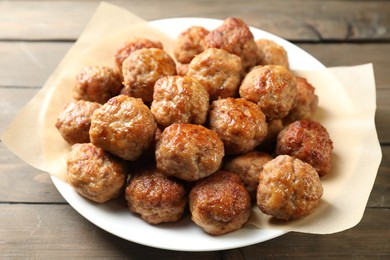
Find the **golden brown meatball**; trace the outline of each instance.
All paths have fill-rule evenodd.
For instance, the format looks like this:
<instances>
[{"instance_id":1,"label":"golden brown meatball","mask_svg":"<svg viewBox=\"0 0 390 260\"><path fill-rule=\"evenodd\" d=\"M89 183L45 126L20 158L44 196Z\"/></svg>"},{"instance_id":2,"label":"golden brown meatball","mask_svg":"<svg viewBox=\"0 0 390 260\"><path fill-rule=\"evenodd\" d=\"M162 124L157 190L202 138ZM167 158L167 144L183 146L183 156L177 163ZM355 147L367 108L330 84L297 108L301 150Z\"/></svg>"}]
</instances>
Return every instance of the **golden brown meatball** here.
<instances>
[{"instance_id":1,"label":"golden brown meatball","mask_svg":"<svg viewBox=\"0 0 390 260\"><path fill-rule=\"evenodd\" d=\"M264 150L271 153L274 153L276 145L276 141L278 133L284 128L283 121L280 119L275 119L267 122L268 125L268 129L267 134L263 141L258 148L261 150Z\"/></svg>"},{"instance_id":2,"label":"golden brown meatball","mask_svg":"<svg viewBox=\"0 0 390 260\"><path fill-rule=\"evenodd\" d=\"M297 219L309 215L318 204L323 192L322 185L318 175L312 166L298 159L285 155L280 155L264 165L259 177L259 184L257 192L257 204L261 211L278 219L287 220Z\"/></svg>"},{"instance_id":3,"label":"golden brown meatball","mask_svg":"<svg viewBox=\"0 0 390 260\"><path fill-rule=\"evenodd\" d=\"M176 222L182 217L187 201L186 191L183 185L177 181L166 176L154 168L145 170L132 177L129 182L125 192L125 197L127 201L130 211L141 215L142 219L151 224L157 224L167 222Z\"/></svg>"},{"instance_id":4,"label":"golden brown meatball","mask_svg":"<svg viewBox=\"0 0 390 260\"><path fill-rule=\"evenodd\" d=\"M280 45L271 40L265 39L260 39L256 41L258 52L258 59L257 64L260 65L281 65L287 67L285 68L289 68L288 56L286 50Z\"/></svg>"},{"instance_id":5,"label":"golden brown meatball","mask_svg":"<svg viewBox=\"0 0 390 260\"><path fill-rule=\"evenodd\" d=\"M206 232L212 235L220 235L238 230L248 221L251 210L251 203L250 196L240 179L236 174L224 171L219 171L197 182L190 192L189 197L189 205L193 222L202 228Z\"/></svg>"},{"instance_id":6,"label":"golden brown meatball","mask_svg":"<svg viewBox=\"0 0 390 260\"><path fill-rule=\"evenodd\" d=\"M90 138L93 144L126 160L135 160L146 150L150 147L154 139L157 128L153 115L147 106L141 100L123 95L120 95L111 99L100 108L95 111L91 119Z\"/></svg>"},{"instance_id":7,"label":"golden brown meatball","mask_svg":"<svg viewBox=\"0 0 390 260\"><path fill-rule=\"evenodd\" d=\"M156 146L161 137L162 132L163 131L159 128L158 127L153 141L150 147L144 152L143 152L141 156L137 158L137 160L132 162L132 165L137 167L139 166L143 167L146 165L150 165L151 163L155 163L155 154Z\"/></svg>"},{"instance_id":8,"label":"golden brown meatball","mask_svg":"<svg viewBox=\"0 0 390 260\"><path fill-rule=\"evenodd\" d=\"M253 149L260 144L267 134L267 128L266 117L258 106L251 102L241 98L236 99L232 98L227 98L225 99L219 99L212 102L209 114L209 123L210 129L216 132L224 144L226 154L237 154L247 152Z\"/></svg>"},{"instance_id":9,"label":"golden brown meatball","mask_svg":"<svg viewBox=\"0 0 390 260\"><path fill-rule=\"evenodd\" d=\"M160 141L157 143L156 154L157 168L165 174L169 176L173 176L186 181L194 181L212 174L220 168L224 152L223 144L216 133L200 125L186 124L172 124L163 131Z\"/></svg>"},{"instance_id":10,"label":"golden brown meatball","mask_svg":"<svg viewBox=\"0 0 390 260\"><path fill-rule=\"evenodd\" d=\"M86 143L90 142L89 131L91 123L91 119L93 112L97 109L101 107L100 103L81 100L66 103L63 111L59 115L55 125L58 130L64 139L66 141L70 144L81 143Z\"/></svg>"},{"instance_id":11,"label":"golden brown meatball","mask_svg":"<svg viewBox=\"0 0 390 260\"><path fill-rule=\"evenodd\" d=\"M121 70L122 72L122 64L125 59L133 52L140 49L145 48L154 48L163 49L163 44L159 41L153 41L149 39L144 38L140 38L134 37L127 42L122 45L116 52L114 56L116 64L120 72Z\"/></svg>"},{"instance_id":12,"label":"golden brown meatball","mask_svg":"<svg viewBox=\"0 0 390 260\"><path fill-rule=\"evenodd\" d=\"M299 159L313 166L320 176L323 176L329 173L331 166L331 155L333 148L333 144L327 131L320 123L310 120L300 120L292 123L285 127L279 134L277 139L276 154L287 154Z\"/></svg>"},{"instance_id":13,"label":"golden brown meatball","mask_svg":"<svg viewBox=\"0 0 390 260\"><path fill-rule=\"evenodd\" d=\"M121 93L134 97L142 99L146 104L150 104L153 99L153 90L155 82L162 77L176 74L176 65L173 59L164 51L157 48L145 48L132 52L124 61L122 65L122 72L125 86Z\"/></svg>"},{"instance_id":14,"label":"golden brown meatball","mask_svg":"<svg viewBox=\"0 0 390 260\"><path fill-rule=\"evenodd\" d=\"M300 77L296 77L297 83L297 101L296 105L283 120L284 124L288 124L297 120L304 119L311 119L314 115L318 107L318 97L315 93L314 87L304 78Z\"/></svg>"},{"instance_id":15,"label":"golden brown meatball","mask_svg":"<svg viewBox=\"0 0 390 260\"><path fill-rule=\"evenodd\" d=\"M189 65L187 75L197 79L208 91L211 100L215 100L219 98L234 97L238 96L238 90L241 80L241 70L242 72L241 62L239 57L224 50L213 48L209 48L194 58Z\"/></svg>"},{"instance_id":16,"label":"golden brown meatball","mask_svg":"<svg viewBox=\"0 0 390 260\"><path fill-rule=\"evenodd\" d=\"M84 100L96 102L103 104L111 98L119 94L122 87L121 81L121 77L119 72L111 68L103 66L86 66L76 77L76 83L73 89L73 95L74 99L79 100Z\"/></svg>"},{"instance_id":17,"label":"golden brown meatball","mask_svg":"<svg viewBox=\"0 0 390 260\"><path fill-rule=\"evenodd\" d=\"M283 66L273 65L268 65L264 66L257 66L248 73L242 82L239 90L240 96L258 104L264 113L270 120L275 119L280 119L286 116L293 107L295 106L297 93L296 80L295 76L287 69Z\"/></svg>"},{"instance_id":18,"label":"golden brown meatball","mask_svg":"<svg viewBox=\"0 0 390 260\"><path fill-rule=\"evenodd\" d=\"M184 64L178 63L176 66L177 75L184 76L186 76L189 68L189 64Z\"/></svg>"},{"instance_id":19,"label":"golden brown meatball","mask_svg":"<svg viewBox=\"0 0 390 260\"><path fill-rule=\"evenodd\" d=\"M189 63L196 55L204 51L204 38L208 35L209 31L203 27L197 26L193 26L179 34L174 43L174 56L178 62L185 64Z\"/></svg>"},{"instance_id":20,"label":"golden brown meatball","mask_svg":"<svg viewBox=\"0 0 390 260\"><path fill-rule=\"evenodd\" d=\"M99 203L103 203L119 196L125 183L126 176L123 161L113 156L101 149L89 143L82 144L76 144L72 146L72 151L68 154L67 163L67 174L70 185L82 196Z\"/></svg>"},{"instance_id":21,"label":"golden brown meatball","mask_svg":"<svg viewBox=\"0 0 390 260\"><path fill-rule=\"evenodd\" d=\"M196 80L191 77L185 76L166 76L157 81L154 87L153 101L150 109L159 125L164 128L174 123L184 123L203 124L206 122L209 105L209 96L207 90Z\"/></svg>"},{"instance_id":22,"label":"golden brown meatball","mask_svg":"<svg viewBox=\"0 0 390 260\"><path fill-rule=\"evenodd\" d=\"M256 197L256 192L259 182L259 175L262 170L264 164L273 159L273 157L269 154L257 151L250 151L250 152L232 157L227 160L226 161L223 168L225 170L234 173L238 175L248 191L254 201Z\"/></svg>"},{"instance_id":23,"label":"golden brown meatball","mask_svg":"<svg viewBox=\"0 0 390 260\"><path fill-rule=\"evenodd\" d=\"M222 25L213 30L206 36L205 40L206 48L216 48L223 49L233 54L235 54L241 57L242 64L245 71L249 71L249 69L256 65L257 61L257 46L254 39L253 35L250 30L247 24L239 18L228 17L230 18L225 19Z\"/></svg>"}]
</instances>

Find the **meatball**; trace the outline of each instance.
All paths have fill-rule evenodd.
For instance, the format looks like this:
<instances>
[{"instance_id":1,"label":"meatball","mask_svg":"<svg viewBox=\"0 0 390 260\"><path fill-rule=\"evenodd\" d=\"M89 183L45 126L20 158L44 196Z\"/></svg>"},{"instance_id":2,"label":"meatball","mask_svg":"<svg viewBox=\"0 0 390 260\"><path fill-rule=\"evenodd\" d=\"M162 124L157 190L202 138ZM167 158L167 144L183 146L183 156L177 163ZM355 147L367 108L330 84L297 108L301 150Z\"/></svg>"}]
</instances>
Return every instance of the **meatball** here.
<instances>
[{"instance_id":1,"label":"meatball","mask_svg":"<svg viewBox=\"0 0 390 260\"><path fill-rule=\"evenodd\" d=\"M249 28L241 19L237 18L230 17L225 19L222 25L213 30L206 36L205 40L205 44L207 48L216 48L223 49L233 54L238 55L241 59L244 71L249 71L249 69L256 65L257 61L257 46L254 37Z\"/></svg>"},{"instance_id":2,"label":"meatball","mask_svg":"<svg viewBox=\"0 0 390 260\"><path fill-rule=\"evenodd\" d=\"M286 50L280 45L271 40L265 39L260 39L256 41L258 52L257 51L258 59L257 64L260 65L280 65L285 66L287 69L289 66L288 56Z\"/></svg>"},{"instance_id":3,"label":"meatball","mask_svg":"<svg viewBox=\"0 0 390 260\"><path fill-rule=\"evenodd\" d=\"M144 152L143 152L141 156L137 158L137 160L132 163L132 165L137 167L139 166L143 167L152 163L155 163L155 151L157 142L160 140L162 131L160 128L157 128L155 136L153 141L150 147Z\"/></svg>"},{"instance_id":4,"label":"meatball","mask_svg":"<svg viewBox=\"0 0 390 260\"><path fill-rule=\"evenodd\" d=\"M283 66L275 65L267 65L265 66L257 66L248 73L242 82L239 90L240 96L253 102L257 103L265 114L270 120L275 119L280 119L286 116L293 107L295 106L297 93L297 85L295 76L287 69Z\"/></svg>"},{"instance_id":5,"label":"meatball","mask_svg":"<svg viewBox=\"0 0 390 260\"><path fill-rule=\"evenodd\" d=\"M265 150L271 152L269 153L274 153L276 142L277 136L282 129L284 128L283 121L280 119L275 119L267 122L268 126L267 136L265 137L263 141L258 148L262 150Z\"/></svg>"},{"instance_id":6,"label":"meatball","mask_svg":"<svg viewBox=\"0 0 390 260\"><path fill-rule=\"evenodd\" d=\"M204 51L204 38L208 35L209 31L203 27L197 26L193 26L179 34L174 43L174 56L178 62L185 64L189 63L196 55Z\"/></svg>"},{"instance_id":7,"label":"meatball","mask_svg":"<svg viewBox=\"0 0 390 260\"><path fill-rule=\"evenodd\" d=\"M300 120L292 123L285 127L279 134L277 140L276 152L278 155L285 154L295 157L313 166L320 176L323 176L329 173L331 166L331 155L333 148L333 144L327 131L320 123L310 120Z\"/></svg>"},{"instance_id":8,"label":"meatball","mask_svg":"<svg viewBox=\"0 0 390 260\"><path fill-rule=\"evenodd\" d=\"M115 198L120 195L124 186L126 177L124 163L120 159L116 158L103 150L89 143L74 144L71 151L68 155L66 163L67 167L67 175L70 185L82 196L98 203L102 203Z\"/></svg>"},{"instance_id":9,"label":"meatball","mask_svg":"<svg viewBox=\"0 0 390 260\"><path fill-rule=\"evenodd\" d=\"M203 86L207 89L211 100L215 100L219 98L234 97L238 95L238 90L241 80L242 65L239 57L224 50L213 48L209 48L194 58L189 65L187 75L191 76L200 81Z\"/></svg>"},{"instance_id":10,"label":"meatball","mask_svg":"<svg viewBox=\"0 0 390 260\"><path fill-rule=\"evenodd\" d=\"M123 95L120 95L111 99L100 108L95 111L91 119L90 138L93 144L126 160L135 160L146 150L152 145L155 135L157 129L157 125L151 112L147 106L141 100Z\"/></svg>"},{"instance_id":11,"label":"meatball","mask_svg":"<svg viewBox=\"0 0 390 260\"><path fill-rule=\"evenodd\" d=\"M189 206L193 222L202 228L206 232L212 235L220 235L240 229L248 221L251 210L251 201L250 196L240 179L236 174L224 171L219 171L197 182L190 192L189 197Z\"/></svg>"},{"instance_id":12,"label":"meatball","mask_svg":"<svg viewBox=\"0 0 390 260\"><path fill-rule=\"evenodd\" d=\"M237 154L247 152L252 150L262 142L267 133L267 128L266 117L258 106L251 102L241 98L236 99L232 98L214 100L211 105L209 116L209 125L211 130L215 131L223 142L226 154Z\"/></svg>"},{"instance_id":13,"label":"meatball","mask_svg":"<svg viewBox=\"0 0 390 260\"><path fill-rule=\"evenodd\" d=\"M173 176L186 181L194 181L207 176L215 172L220 168L224 152L223 144L216 133L200 125L186 124L172 124L163 131L160 140L157 144L156 151L157 168L165 174L169 176Z\"/></svg>"},{"instance_id":14,"label":"meatball","mask_svg":"<svg viewBox=\"0 0 390 260\"><path fill-rule=\"evenodd\" d=\"M66 103L63 111L59 115L55 125L58 130L64 139L66 141L70 144L81 143L86 143L90 142L89 131L91 123L91 119L93 112L97 109L101 107L100 103L81 100Z\"/></svg>"},{"instance_id":15,"label":"meatball","mask_svg":"<svg viewBox=\"0 0 390 260\"><path fill-rule=\"evenodd\" d=\"M137 50L130 54L130 56L125 59L122 65L122 72L125 86L121 93L134 97L142 99L146 104L151 104L153 97L153 90L155 82L162 77L176 74L176 65L173 59L163 50L156 48L143 49Z\"/></svg>"},{"instance_id":16,"label":"meatball","mask_svg":"<svg viewBox=\"0 0 390 260\"><path fill-rule=\"evenodd\" d=\"M131 178L125 191L125 195L130 211L141 215L142 219L151 224L157 224L167 222L176 222L182 217L187 201L186 191L183 185L177 181L166 176L154 168L151 169L143 170L138 174Z\"/></svg>"},{"instance_id":17,"label":"meatball","mask_svg":"<svg viewBox=\"0 0 390 260\"><path fill-rule=\"evenodd\" d=\"M296 105L283 120L286 125L297 120L304 119L311 119L314 115L318 107L318 97L315 93L315 88L304 78L300 77L296 77L297 83L297 101Z\"/></svg>"},{"instance_id":18,"label":"meatball","mask_svg":"<svg viewBox=\"0 0 390 260\"><path fill-rule=\"evenodd\" d=\"M154 86L154 90L153 101L151 105L151 111L160 127L164 128L174 123L184 123L203 124L206 122L209 105L209 96L207 90L196 80L187 76L166 76L166 77L159 79Z\"/></svg>"},{"instance_id":19,"label":"meatball","mask_svg":"<svg viewBox=\"0 0 390 260\"><path fill-rule=\"evenodd\" d=\"M97 102L102 104L106 102L111 98L119 94L122 87L121 80L121 76L119 72L109 67L101 66L86 66L76 77L76 83L73 88L73 98L77 100L85 100L90 101Z\"/></svg>"},{"instance_id":20,"label":"meatball","mask_svg":"<svg viewBox=\"0 0 390 260\"><path fill-rule=\"evenodd\" d=\"M149 39L143 38L138 38L134 37L127 42L122 45L116 52L114 56L116 64L119 70L122 71L122 64L125 59L133 52L140 49L145 48L154 48L163 49L163 44L159 41L154 41Z\"/></svg>"},{"instance_id":21,"label":"meatball","mask_svg":"<svg viewBox=\"0 0 390 260\"><path fill-rule=\"evenodd\" d=\"M188 70L189 68L189 64L184 64L178 63L176 66L177 75L183 76L187 75Z\"/></svg>"},{"instance_id":22,"label":"meatball","mask_svg":"<svg viewBox=\"0 0 390 260\"><path fill-rule=\"evenodd\" d=\"M263 169L259 176L259 185L257 191L257 204L260 210L264 213L272 216L278 219L287 220L297 219L309 215L318 204L323 192L322 185L318 175L312 166L296 158L291 157L287 155L280 155L263 166Z\"/></svg>"},{"instance_id":23,"label":"meatball","mask_svg":"<svg viewBox=\"0 0 390 260\"><path fill-rule=\"evenodd\" d=\"M234 173L238 175L248 191L254 201L256 197L256 192L259 182L259 175L262 170L264 164L273 159L273 157L269 154L257 151L252 151L247 153L232 157L227 160L226 161L223 168L225 170Z\"/></svg>"}]
</instances>

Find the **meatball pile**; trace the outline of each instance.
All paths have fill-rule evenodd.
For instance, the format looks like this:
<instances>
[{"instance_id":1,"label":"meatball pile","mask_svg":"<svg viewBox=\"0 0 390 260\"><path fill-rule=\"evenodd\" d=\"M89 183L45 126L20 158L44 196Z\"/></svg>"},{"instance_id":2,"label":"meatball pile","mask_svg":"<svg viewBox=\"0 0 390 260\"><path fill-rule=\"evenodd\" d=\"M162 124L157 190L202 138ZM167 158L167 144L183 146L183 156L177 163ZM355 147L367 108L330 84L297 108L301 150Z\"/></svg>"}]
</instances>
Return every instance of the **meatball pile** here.
<instances>
[{"instance_id":1,"label":"meatball pile","mask_svg":"<svg viewBox=\"0 0 390 260\"><path fill-rule=\"evenodd\" d=\"M288 54L283 47L268 39L255 39L248 25L240 18L227 18L221 25L211 31L195 25L182 32L176 39L172 56L166 52L161 42L145 38L132 38L117 49L113 58L116 68L89 65L77 75L73 90L74 100L66 104L55 125L65 141L72 145L67 161L67 174L69 182L81 196L98 203L102 203L121 197L127 201L128 209L150 224L157 224L177 221L189 214L194 223L210 235L222 235L242 228L249 220L252 206L257 206L264 213L281 220L291 220L309 215L320 202L323 191L320 177L330 173L333 143L325 127L313 119L317 109L319 100L314 88L307 79L295 75L289 68Z\"/></svg>"}]
</instances>

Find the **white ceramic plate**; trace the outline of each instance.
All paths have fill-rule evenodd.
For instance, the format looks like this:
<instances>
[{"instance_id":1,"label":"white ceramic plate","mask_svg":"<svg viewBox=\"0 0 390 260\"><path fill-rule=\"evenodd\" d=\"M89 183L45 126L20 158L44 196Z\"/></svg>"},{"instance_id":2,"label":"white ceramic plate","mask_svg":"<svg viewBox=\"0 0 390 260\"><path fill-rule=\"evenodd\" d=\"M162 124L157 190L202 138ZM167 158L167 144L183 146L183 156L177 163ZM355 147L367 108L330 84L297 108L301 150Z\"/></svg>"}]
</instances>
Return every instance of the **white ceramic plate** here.
<instances>
[{"instance_id":1,"label":"white ceramic plate","mask_svg":"<svg viewBox=\"0 0 390 260\"><path fill-rule=\"evenodd\" d=\"M77 211L92 223L106 231L124 239L147 246L158 248L181 251L207 251L231 249L250 245L265 241L285 234L285 231L275 230L261 230L253 226L248 225L241 229L235 232L221 236L212 236L208 235L190 221L190 217L187 217L177 223L158 225L150 225L142 220L140 217L129 212L124 202L120 201L114 201L102 205L86 200L75 192L71 186L52 175L53 182L66 201ZM271 39L284 46L288 53L291 68L296 69L315 70L325 68L322 64L313 57L298 47L274 35L258 29L252 28L251 29L256 39L263 38ZM198 18L173 18L153 21L150 24L170 36L174 38L182 31L193 25L202 26L210 30L222 24L222 20Z\"/></svg>"}]
</instances>

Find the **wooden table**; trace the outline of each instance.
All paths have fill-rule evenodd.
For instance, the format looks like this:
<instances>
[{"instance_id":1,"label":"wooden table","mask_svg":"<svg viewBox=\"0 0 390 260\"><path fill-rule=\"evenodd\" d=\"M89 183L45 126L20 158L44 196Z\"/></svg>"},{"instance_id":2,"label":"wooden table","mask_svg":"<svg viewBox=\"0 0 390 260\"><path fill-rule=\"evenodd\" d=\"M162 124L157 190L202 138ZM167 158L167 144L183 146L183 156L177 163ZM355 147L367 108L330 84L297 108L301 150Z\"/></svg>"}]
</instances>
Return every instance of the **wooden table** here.
<instances>
[{"instance_id":1,"label":"wooden table","mask_svg":"<svg viewBox=\"0 0 390 260\"><path fill-rule=\"evenodd\" d=\"M146 20L174 17L206 17L223 19L229 16L241 17L249 24L285 38L310 53L327 66L357 65L370 62L374 64L377 89L377 110L375 119L383 156L374 186L361 222L350 230L330 235L312 235L293 232L265 242L242 248L216 252L177 252L150 248L120 239L96 227L77 213L59 194L47 173L34 169L15 156L0 143L0 259L24 258L63 259L100 257L104 258L149 259L181 258L190 259L211 259L304 258L345 258L390 259L390 134L389 130L390 106L390 1L319 1L299 0L291 1L267 0L249 1L225 1L221 0L205 1L186 0L178 1L149 0L145 1L113 1L117 5L125 7ZM2 132L17 112L37 92L79 35L97 6L98 1L1 1L0 6L0 132Z\"/></svg>"}]
</instances>

